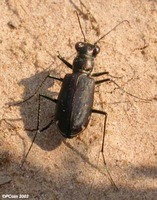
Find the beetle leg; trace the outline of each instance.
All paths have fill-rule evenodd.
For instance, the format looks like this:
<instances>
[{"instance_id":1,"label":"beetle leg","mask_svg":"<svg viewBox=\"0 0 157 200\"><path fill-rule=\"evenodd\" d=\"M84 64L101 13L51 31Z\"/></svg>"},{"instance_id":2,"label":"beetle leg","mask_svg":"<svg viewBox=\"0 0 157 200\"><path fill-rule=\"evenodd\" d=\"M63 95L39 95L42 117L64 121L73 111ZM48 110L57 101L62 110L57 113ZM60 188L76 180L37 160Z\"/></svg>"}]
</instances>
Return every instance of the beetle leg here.
<instances>
[{"instance_id":1,"label":"beetle leg","mask_svg":"<svg viewBox=\"0 0 157 200\"><path fill-rule=\"evenodd\" d=\"M38 113L38 117L37 128L37 132L41 132L47 129L51 126L54 121L54 118L52 119L51 120L45 127L40 130L39 131L40 118L40 114L41 108L40 104L41 98L42 97L55 103L57 103L58 100L56 99L52 99L52 98L45 95L39 94L39 100Z\"/></svg>"},{"instance_id":2,"label":"beetle leg","mask_svg":"<svg viewBox=\"0 0 157 200\"><path fill-rule=\"evenodd\" d=\"M51 101L55 103L57 103L57 99L53 99L47 96L40 94L39 93L39 97L38 112L37 127L35 130L36 130L36 132L34 136L31 144L22 162L21 167L22 167L31 149L36 138L37 134L47 129L51 126L54 121L54 118L52 118L48 125L47 125L43 128L40 130L39 131L40 119L40 114L41 108L40 104L41 98L42 97Z\"/></svg>"},{"instance_id":3,"label":"beetle leg","mask_svg":"<svg viewBox=\"0 0 157 200\"><path fill-rule=\"evenodd\" d=\"M114 76L110 74L108 73L110 72L105 71L104 72L100 72L94 73L90 76L92 77L96 77L101 76L106 74L107 75L113 78L122 78L122 76L118 77L120 76L116 77L118 76Z\"/></svg>"},{"instance_id":4,"label":"beetle leg","mask_svg":"<svg viewBox=\"0 0 157 200\"><path fill-rule=\"evenodd\" d=\"M40 84L34 93L30 96L22 101L21 101L14 103L9 103L9 106L18 106L23 103L29 100L37 94L40 89L47 79L48 78L50 78L63 82L63 78L58 78L53 76L49 74L49 76L48 74Z\"/></svg>"},{"instance_id":5,"label":"beetle leg","mask_svg":"<svg viewBox=\"0 0 157 200\"><path fill-rule=\"evenodd\" d=\"M135 98L145 101L152 101L152 99L145 99L137 96L130 93L125 90L113 80L109 78L105 79L103 79L101 80L95 81L95 84L99 84L105 82L111 82L115 84L118 88L127 94Z\"/></svg>"},{"instance_id":6,"label":"beetle leg","mask_svg":"<svg viewBox=\"0 0 157 200\"><path fill-rule=\"evenodd\" d=\"M95 84L99 84L104 82L108 82L112 80L109 78L106 79L102 79L102 80L95 81Z\"/></svg>"},{"instance_id":7,"label":"beetle leg","mask_svg":"<svg viewBox=\"0 0 157 200\"><path fill-rule=\"evenodd\" d=\"M74 67L67 61L59 54L57 57L69 68L72 69Z\"/></svg>"},{"instance_id":8,"label":"beetle leg","mask_svg":"<svg viewBox=\"0 0 157 200\"><path fill-rule=\"evenodd\" d=\"M103 137L102 144L101 152L103 153L104 149L104 147L105 135L106 129L107 115L107 113L106 112L94 109L92 109L92 113L95 113L100 114L105 116L104 125Z\"/></svg>"},{"instance_id":9,"label":"beetle leg","mask_svg":"<svg viewBox=\"0 0 157 200\"><path fill-rule=\"evenodd\" d=\"M63 78L59 78L55 77L50 74L49 76L48 74L48 78L50 78L61 81L62 82L63 82Z\"/></svg>"},{"instance_id":10,"label":"beetle leg","mask_svg":"<svg viewBox=\"0 0 157 200\"><path fill-rule=\"evenodd\" d=\"M104 111L93 109L92 108L92 113L100 114L105 116L104 125L103 135L102 146L101 151L104 164L106 171L108 175L109 179L116 190L118 190L118 188L114 182L110 173L107 166L104 154L104 144L105 140L106 128L107 117L107 113Z\"/></svg>"},{"instance_id":11,"label":"beetle leg","mask_svg":"<svg viewBox=\"0 0 157 200\"><path fill-rule=\"evenodd\" d=\"M54 120L54 118L52 118L50 122L48 123L50 124L48 124L43 128L39 131L42 132L47 129L53 124Z\"/></svg>"},{"instance_id":12,"label":"beetle leg","mask_svg":"<svg viewBox=\"0 0 157 200\"><path fill-rule=\"evenodd\" d=\"M98 73L94 73L90 76L95 77L101 76L107 74L108 76L109 72L96 72Z\"/></svg>"},{"instance_id":13,"label":"beetle leg","mask_svg":"<svg viewBox=\"0 0 157 200\"><path fill-rule=\"evenodd\" d=\"M58 100L56 99L52 99L52 98L45 95L39 94L39 96L49 100L55 103L57 103Z\"/></svg>"},{"instance_id":14,"label":"beetle leg","mask_svg":"<svg viewBox=\"0 0 157 200\"><path fill-rule=\"evenodd\" d=\"M55 103L57 103L58 100L56 99L52 99L52 98L45 95L39 94L39 102L38 115L38 123L37 130L39 130L40 116L40 98L42 97ZM49 128L52 124L54 122L54 118L52 119L51 120L45 127L40 130L40 132L41 132Z\"/></svg>"}]
</instances>

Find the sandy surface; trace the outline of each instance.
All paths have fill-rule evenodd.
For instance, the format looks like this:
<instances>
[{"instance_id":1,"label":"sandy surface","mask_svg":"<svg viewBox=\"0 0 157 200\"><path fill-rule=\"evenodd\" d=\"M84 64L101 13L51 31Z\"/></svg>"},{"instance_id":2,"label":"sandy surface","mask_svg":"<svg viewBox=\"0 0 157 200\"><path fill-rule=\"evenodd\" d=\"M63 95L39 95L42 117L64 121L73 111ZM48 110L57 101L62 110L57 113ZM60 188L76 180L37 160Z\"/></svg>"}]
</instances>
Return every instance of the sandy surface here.
<instances>
[{"instance_id":1,"label":"sandy surface","mask_svg":"<svg viewBox=\"0 0 157 200\"><path fill-rule=\"evenodd\" d=\"M0 125L0 180L0 195L11 194L13 199L18 199L18 195L28 195L22 199L61 200L127 200L155 200L157 195L157 95L157 1L139 0L107 0L83 1L96 20L96 23L91 17L87 18L87 11L78 1L66 0L0 0L0 7L0 81L0 117L8 121L1 120ZM83 39L74 9L79 12L83 29L88 40L92 43L122 20L128 20L131 24L124 23L99 43L101 51L95 61L94 72L107 71L112 75L122 78L112 78L125 90L139 97L153 100L143 101L126 94L112 83L105 83L96 87L94 108L104 110L108 113L105 147L105 156L108 168L119 191L115 191L107 177L100 153L102 139L103 117L98 115L93 115L89 126L79 137L72 140L65 140L54 125L43 133L39 134L22 169L20 169L21 162L31 143L34 133L26 130L36 128L37 120L38 95L25 103L7 108L7 104L24 100L32 94L50 71L52 75L63 78L66 73L70 73L69 69L57 59L58 51L72 63L75 56L75 43ZM54 113L55 106L52 102L42 101L41 128L49 121ZM57 81L47 80L39 92L54 97L59 93L60 85Z\"/></svg>"}]
</instances>

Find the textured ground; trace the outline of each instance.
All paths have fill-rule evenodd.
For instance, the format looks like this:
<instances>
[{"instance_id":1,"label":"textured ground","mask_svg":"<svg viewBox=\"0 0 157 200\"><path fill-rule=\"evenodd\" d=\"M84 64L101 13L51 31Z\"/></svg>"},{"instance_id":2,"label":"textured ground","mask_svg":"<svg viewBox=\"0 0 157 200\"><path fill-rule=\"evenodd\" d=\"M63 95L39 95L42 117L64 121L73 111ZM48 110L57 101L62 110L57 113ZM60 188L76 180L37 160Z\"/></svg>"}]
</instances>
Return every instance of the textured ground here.
<instances>
[{"instance_id":1,"label":"textured ground","mask_svg":"<svg viewBox=\"0 0 157 200\"><path fill-rule=\"evenodd\" d=\"M79 1L65 0L0 0L0 61L0 117L8 121L1 120L0 125L0 194L23 195L30 195L27 199L56 200L84 200L88 199L95 200L155 200L157 195L157 76L157 1L149 0L107 0L83 1L94 19ZM57 59L58 51L71 62L75 55L75 43L83 39L75 12L76 9L79 14L83 29L88 40L93 43L106 32L110 30L122 20L128 20L131 24L123 23L107 36L99 43L101 51L95 61L94 72L107 71L112 75L122 78L113 78L121 87L132 94L145 99L153 99L149 101L143 101L126 94L112 83L105 83L96 87L94 106L96 109L105 110L108 114L105 147L105 156L108 168L119 190L115 191L113 186L106 176L106 172L99 152L101 147L103 123L103 116L93 115L89 126L79 137L72 140L64 140L54 125L42 134L38 135L24 166L20 169L21 162L31 143L34 133L26 130L36 128L37 118L38 96L34 97L29 101L18 106L7 107L7 104L25 99L33 93L50 71L54 76L62 77L71 71ZM55 108L52 102L42 101L41 128L50 120ZM48 79L39 92L54 97L59 93L60 83Z\"/></svg>"}]
</instances>

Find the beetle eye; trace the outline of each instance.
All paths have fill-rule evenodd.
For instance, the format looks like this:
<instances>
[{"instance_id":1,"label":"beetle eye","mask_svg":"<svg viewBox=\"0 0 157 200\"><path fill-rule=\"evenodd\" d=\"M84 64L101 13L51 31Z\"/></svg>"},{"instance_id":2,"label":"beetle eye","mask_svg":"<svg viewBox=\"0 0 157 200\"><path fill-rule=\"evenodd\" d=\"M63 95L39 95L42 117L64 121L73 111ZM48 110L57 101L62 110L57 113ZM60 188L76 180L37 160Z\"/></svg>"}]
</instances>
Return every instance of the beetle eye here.
<instances>
[{"instance_id":1,"label":"beetle eye","mask_svg":"<svg viewBox=\"0 0 157 200\"><path fill-rule=\"evenodd\" d=\"M95 56L100 52L100 48L97 46L96 45L93 51L93 56Z\"/></svg>"},{"instance_id":2,"label":"beetle eye","mask_svg":"<svg viewBox=\"0 0 157 200\"><path fill-rule=\"evenodd\" d=\"M82 42L78 42L77 44L76 42L75 49L78 51L80 51L78 50L84 46L84 43Z\"/></svg>"}]
</instances>

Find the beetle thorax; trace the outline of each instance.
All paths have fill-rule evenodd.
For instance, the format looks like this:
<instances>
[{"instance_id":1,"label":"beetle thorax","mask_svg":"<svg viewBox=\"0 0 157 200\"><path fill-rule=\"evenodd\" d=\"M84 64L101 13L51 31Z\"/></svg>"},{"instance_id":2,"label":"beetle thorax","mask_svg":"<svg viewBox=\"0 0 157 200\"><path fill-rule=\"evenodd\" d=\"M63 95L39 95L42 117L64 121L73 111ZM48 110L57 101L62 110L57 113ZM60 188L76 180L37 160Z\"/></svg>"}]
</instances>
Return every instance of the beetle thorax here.
<instances>
[{"instance_id":1,"label":"beetle thorax","mask_svg":"<svg viewBox=\"0 0 157 200\"><path fill-rule=\"evenodd\" d=\"M73 66L73 72L83 72L89 74L92 72L94 65L94 59L91 57L85 57L85 55L79 55L74 59Z\"/></svg>"}]
</instances>

